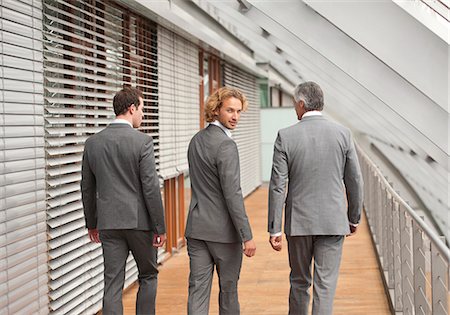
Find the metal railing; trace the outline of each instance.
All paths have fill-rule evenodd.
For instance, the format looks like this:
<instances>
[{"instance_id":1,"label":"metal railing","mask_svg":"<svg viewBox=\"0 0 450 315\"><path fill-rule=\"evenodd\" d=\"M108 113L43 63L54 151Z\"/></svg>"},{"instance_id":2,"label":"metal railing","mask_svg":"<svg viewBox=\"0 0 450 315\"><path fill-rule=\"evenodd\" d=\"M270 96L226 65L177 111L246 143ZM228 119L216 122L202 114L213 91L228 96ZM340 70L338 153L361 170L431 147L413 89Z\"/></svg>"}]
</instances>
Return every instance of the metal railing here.
<instances>
[{"instance_id":1,"label":"metal railing","mask_svg":"<svg viewBox=\"0 0 450 315\"><path fill-rule=\"evenodd\" d=\"M378 256L383 278L389 297L392 312L396 314L418 314L449 315L449 271L450 251L441 238L435 234L432 230L398 194L388 182L377 167L359 147L358 152L365 184L364 189L364 207Z\"/></svg>"}]
</instances>

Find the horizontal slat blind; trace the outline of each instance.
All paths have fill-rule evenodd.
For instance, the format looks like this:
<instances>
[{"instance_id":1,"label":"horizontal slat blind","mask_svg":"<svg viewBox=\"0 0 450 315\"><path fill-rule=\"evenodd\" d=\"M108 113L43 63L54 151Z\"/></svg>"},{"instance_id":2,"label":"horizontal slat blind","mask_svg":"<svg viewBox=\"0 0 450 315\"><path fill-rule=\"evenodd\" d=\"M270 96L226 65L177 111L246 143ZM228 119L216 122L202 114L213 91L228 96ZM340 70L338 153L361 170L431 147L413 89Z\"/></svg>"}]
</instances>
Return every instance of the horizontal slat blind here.
<instances>
[{"instance_id":1,"label":"horizontal slat blind","mask_svg":"<svg viewBox=\"0 0 450 315\"><path fill-rule=\"evenodd\" d=\"M174 38L175 34L167 30L162 27L158 26L158 57L159 73L158 77L160 114L160 120L161 124L160 129L160 174L165 179L177 176L176 163L176 143L175 126L173 123L175 115L175 97L174 93L175 85L175 64L174 57L175 49Z\"/></svg>"},{"instance_id":2,"label":"horizontal slat blind","mask_svg":"<svg viewBox=\"0 0 450 315\"><path fill-rule=\"evenodd\" d=\"M50 308L51 314L91 314L100 310L103 291L103 260L100 246L89 241L85 228L80 189L82 154L85 140L91 135L102 130L115 117L112 106L112 99L115 93L125 85L137 87L144 92L145 115L141 130L154 138L157 160L158 156L158 135L159 115L158 111L157 50L156 27L149 21L109 1L88 0L84 1L58 0L44 0L44 39L46 163L48 244L49 250ZM130 254L126 268L126 287L137 279L137 267Z\"/></svg>"},{"instance_id":3,"label":"horizontal slat blind","mask_svg":"<svg viewBox=\"0 0 450 315\"><path fill-rule=\"evenodd\" d=\"M176 127L176 167L179 172L187 172L188 168L187 155L187 149L191 139L199 129L199 101L199 84L200 80L199 75L199 65L198 48L188 41L176 35L175 40L175 87L176 120L174 123Z\"/></svg>"},{"instance_id":4,"label":"horizontal slat blind","mask_svg":"<svg viewBox=\"0 0 450 315\"><path fill-rule=\"evenodd\" d=\"M0 132L0 314L48 314L47 250L46 239L44 138L43 115L44 110L42 57L42 4L40 0L19 1L15 0L2 0L0 4L0 18L1 22L0 39L1 63L0 78L0 122L2 126Z\"/></svg>"},{"instance_id":5,"label":"horizontal slat blind","mask_svg":"<svg viewBox=\"0 0 450 315\"><path fill-rule=\"evenodd\" d=\"M188 41L168 30L159 26L158 29L159 86L160 114L161 123L160 130L161 144L160 159L161 174L165 179L174 177L182 172L186 172L188 168L187 161L187 147L192 137L199 129L199 79L198 48Z\"/></svg>"},{"instance_id":6,"label":"horizontal slat blind","mask_svg":"<svg viewBox=\"0 0 450 315\"><path fill-rule=\"evenodd\" d=\"M247 111L242 113L241 118L236 129L233 133L233 137L237 143L240 159L241 185L244 196L246 196L261 184L261 153L259 144L260 142L260 113L259 98L255 76L244 71L231 64L226 63L224 66L224 85L240 89L247 97L249 105Z\"/></svg>"}]
</instances>

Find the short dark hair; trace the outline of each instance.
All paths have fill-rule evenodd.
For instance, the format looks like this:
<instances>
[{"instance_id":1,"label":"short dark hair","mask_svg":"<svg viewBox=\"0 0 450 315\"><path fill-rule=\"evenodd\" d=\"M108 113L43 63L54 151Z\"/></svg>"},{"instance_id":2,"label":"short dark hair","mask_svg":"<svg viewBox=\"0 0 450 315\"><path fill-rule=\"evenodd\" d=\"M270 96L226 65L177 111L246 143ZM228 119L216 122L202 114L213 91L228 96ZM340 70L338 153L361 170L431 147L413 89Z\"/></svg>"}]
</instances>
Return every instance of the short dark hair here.
<instances>
[{"instance_id":1,"label":"short dark hair","mask_svg":"<svg viewBox=\"0 0 450 315\"><path fill-rule=\"evenodd\" d=\"M143 98L143 93L139 90L135 88L131 87L126 87L121 90L117 92L113 99L113 105L116 116L126 113L129 107L133 104L137 107L140 105L139 98Z\"/></svg>"},{"instance_id":2,"label":"short dark hair","mask_svg":"<svg viewBox=\"0 0 450 315\"><path fill-rule=\"evenodd\" d=\"M309 82L305 82L297 86L294 92L294 98L296 102L303 101L304 103L304 107L306 111L316 110L323 111L324 103L324 98L323 93L320 87L317 83L311 81Z\"/></svg>"}]
</instances>

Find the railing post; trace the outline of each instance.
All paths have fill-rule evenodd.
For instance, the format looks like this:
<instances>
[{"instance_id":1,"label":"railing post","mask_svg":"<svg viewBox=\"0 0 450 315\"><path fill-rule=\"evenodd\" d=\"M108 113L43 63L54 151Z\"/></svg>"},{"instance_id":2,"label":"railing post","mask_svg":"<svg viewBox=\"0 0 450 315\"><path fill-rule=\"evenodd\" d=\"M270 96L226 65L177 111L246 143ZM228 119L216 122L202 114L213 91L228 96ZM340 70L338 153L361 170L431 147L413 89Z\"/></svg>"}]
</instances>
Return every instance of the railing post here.
<instances>
[{"instance_id":1,"label":"railing post","mask_svg":"<svg viewBox=\"0 0 450 315\"><path fill-rule=\"evenodd\" d=\"M376 177L376 187L375 185L376 193L376 202L377 224L377 242L379 249L379 254L382 255L381 260L382 262L384 258L383 255L383 247L382 249L383 241L383 236L382 232L383 228L383 215L382 202L381 183L379 177Z\"/></svg>"},{"instance_id":2,"label":"railing post","mask_svg":"<svg viewBox=\"0 0 450 315\"><path fill-rule=\"evenodd\" d=\"M387 193L386 191L382 186L380 181L381 198L382 214L382 228L381 243L382 263L383 271L387 271L388 267L388 232L387 234L388 228L388 224L387 203Z\"/></svg>"},{"instance_id":3,"label":"railing post","mask_svg":"<svg viewBox=\"0 0 450 315\"><path fill-rule=\"evenodd\" d=\"M371 193L372 193L371 189L372 183L372 179L370 167L367 167L367 177L368 175L366 186L366 195L365 193L367 204L367 217L368 223L370 228L373 228L373 224L372 221L373 221L372 217L373 213L372 200Z\"/></svg>"},{"instance_id":4,"label":"railing post","mask_svg":"<svg viewBox=\"0 0 450 315\"><path fill-rule=\"evenodd\" d=\"M379 181L377 175L376 177L375 175L374 180L372 187L373 204L373 208L372 210L375 218L374 223L375 240L378 248L378 252L381 253L380 250L380 239L381 215L379 197Z\"/></svg>"},{"instance_id":5,"label":"railing post","mask_svg":"<svg viewBox=\"0 0 450 315\"><path fill-rule=\"evenodd\" d=\"M370 183L370 194L371 204L372 226L375 243L376 245L378 244L377 225L377 218L376 207L375 188L376 179L375 174L371 174L374 176L371 180Z\"/></svg>"},{"instance_id":6,"label":"railing post","mask_svg":"<svg viewBox=\"0 0 450 315\"><path fill-rule=\"evenodd\" d=\"M414 307L416 315L427 315L431 313L428 301L426 295L426 262L425 249L422 230L418 224L415 220L413 223L413 250L414 272Z\"/></svg>"},{"instance_id":7,"label":"railing post","mask_svg":"<svg viewBox=\"0 0 450 315\"><path fill-rule=\"evenodd\" d=\"M439 314L448 315L448 293L449 289L448 282L448 261L446 261L445 257L433 243L431 243L431 265L432 287L432 310L433 314Z\"/></svg>"},{"instance_id":8,"label":"railing post","mask_svg":"<svg viewBox=\"0 0 450 315\"><path fill-rule=\"evenodd\" d=\"M387 267L388 273L388 288L393 289L394 287L394 239L393 235L394 231L394 216L393 214L394 210L392 196L387 191L387 231L386 235L387 243L387 261L388 269Z\"/></svg>"},{"instance_id":9,"label":"railing post","mask_svg":"<svg viewBox=\"0 0 450 315\"><path fill-rule=\"evenodd\" d=\"M393 208L393 237L394 245L393 243L394 255L394 308L396 312L401 312L403 307L402 300L402 277L401 268L402 262L401 255L400 232L400 222L399 218L400 212L399 210L400 206L398 202L394 199Z\"/></svg>"},{"instance_id":10,"label":"railing post","mask_svg":"<svg viewBox=\"0 0 450 315\"><path fill-rule=\"evenodd\" d=\"M410 315L414 314L414 298L413 287L412 260L412 247L411 222L411 218L407 214L402 204L400 206L399 216L400 220L400 226L401 254L401 258L402 290L403 296L402 300L403 308L403 315Z\"/></svg>"}]
</instances>

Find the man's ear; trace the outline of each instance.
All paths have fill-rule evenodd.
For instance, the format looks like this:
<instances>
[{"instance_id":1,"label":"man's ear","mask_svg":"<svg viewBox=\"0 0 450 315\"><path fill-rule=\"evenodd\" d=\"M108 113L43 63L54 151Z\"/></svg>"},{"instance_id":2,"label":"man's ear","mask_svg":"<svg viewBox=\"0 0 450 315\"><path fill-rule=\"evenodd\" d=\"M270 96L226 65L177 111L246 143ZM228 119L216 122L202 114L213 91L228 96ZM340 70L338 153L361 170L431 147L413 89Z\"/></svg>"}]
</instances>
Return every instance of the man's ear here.
<instances>
[{"instance_id":1,"label":"man's ear","mask_svg":"<svg viewBox=\"0 0 450 315\"><path fill-rule=\"evenodd\" d=\"M128 112L129 110L130 114L134 114L134 113L136 110L137 109L135 105L133 104L131 104L128 108Z\"/></svg>"},{"instance_id":2,"label":"man's ear","mask_svg":"<svg viewBox=\"0 0 450 315\"><path fill-rule=\"evenodd\" d=\"M303 100L300 100L298 103L300 108L303 109L304 109L304 106L305 104Z\"/></svg>"},{"instance_id":3,"label":"man's ear","mask_svg":"<svg viewBox=\"0 0 450 315\"><path fill-rule=\"evenodd\" d=\"M218 108L214 111L213 112L216 118L217 117L219 116L219 113L220 109Z\"/></svg>"}]
</instances>

